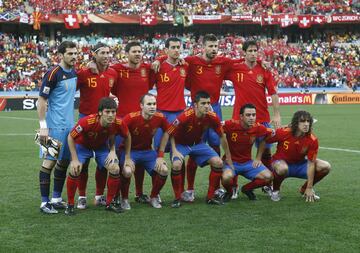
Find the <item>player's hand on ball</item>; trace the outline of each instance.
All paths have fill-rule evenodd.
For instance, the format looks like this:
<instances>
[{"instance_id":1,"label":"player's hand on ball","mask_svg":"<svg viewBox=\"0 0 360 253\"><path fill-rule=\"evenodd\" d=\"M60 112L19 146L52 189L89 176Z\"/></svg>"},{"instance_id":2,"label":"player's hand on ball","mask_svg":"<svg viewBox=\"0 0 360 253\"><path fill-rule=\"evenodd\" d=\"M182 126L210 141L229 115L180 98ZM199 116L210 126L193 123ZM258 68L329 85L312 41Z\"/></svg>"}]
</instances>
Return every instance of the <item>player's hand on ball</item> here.
<instances>
[{"instance_id":1,"label":"player's hand on ball","mask_svg":"<svg viewBox=\"0 0 360 253\"><path fill-rule=\"evenodd\" d=\"M134 173L135 169L135 163L130 158L126 158L124 163L124 167L128 167L130 168L132 173Z\"/></svg>"},{"instance_id":2,"label":"player's hand on ball","mask_svg":"<svg viewBox=\"0 0 360 253\"><path fill-rule=\"evenodd\" d=\"M118 159L115 152L109 152L109 153L105 161L105 164L109 164L115 162L115 164L118 160Z\"/></svg>"},{"instance_id":3,"label":"player's hand on ball","mask_svg":"<svg viewBox=\"0 0 360 253\"><path fill-rule=\"evenodd\" d=\"M306 188L306 189L304 193L305 197L305 201L308 202L315 202L315 195L313 190L311 189L313 188Z\"/></svg>"}]
</instances>

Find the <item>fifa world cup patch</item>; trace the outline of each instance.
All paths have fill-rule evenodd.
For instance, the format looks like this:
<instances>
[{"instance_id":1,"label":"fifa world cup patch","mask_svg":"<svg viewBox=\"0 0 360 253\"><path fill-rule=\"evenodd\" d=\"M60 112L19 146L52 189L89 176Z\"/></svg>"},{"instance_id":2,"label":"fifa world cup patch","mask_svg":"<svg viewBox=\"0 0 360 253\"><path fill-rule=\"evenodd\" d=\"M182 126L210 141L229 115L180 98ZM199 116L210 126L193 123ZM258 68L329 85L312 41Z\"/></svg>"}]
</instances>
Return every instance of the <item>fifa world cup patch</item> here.
<instances>
[{"instance_id":1,"label":"fifa world cup patch","mask_svg":"<svg viewBox=\"0 0 360 253\"><path fill-rule=\"evenodd\" d=\"M77 130L75 131L79 133L82 132L83 129L79 124L78 126L76 126L75 130Z\"/></svg>"},{"instance_id":2,"label":"fifa world cup patch","mask_svg":"<svg viewBox=\"0 0 360 253\"><path fill-rule=\"evenodd\" d=\"M47 87L47 86L43 88L43 93L48 95L50 92L50 87Z\"/></svg>"}]
</instances>

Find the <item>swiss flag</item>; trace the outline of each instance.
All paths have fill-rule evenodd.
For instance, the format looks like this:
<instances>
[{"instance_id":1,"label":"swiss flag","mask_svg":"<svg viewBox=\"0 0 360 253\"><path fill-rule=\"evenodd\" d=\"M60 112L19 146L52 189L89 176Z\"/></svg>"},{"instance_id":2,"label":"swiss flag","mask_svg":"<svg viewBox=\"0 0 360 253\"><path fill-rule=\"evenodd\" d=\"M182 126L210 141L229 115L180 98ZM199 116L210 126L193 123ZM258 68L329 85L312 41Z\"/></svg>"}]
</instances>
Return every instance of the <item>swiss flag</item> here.
<instances>
[{"instance_id":1,"label":"swiss flag","mask_svg":"<svg viewBox=\"0 0 360 253\"><path fill-rule=\"evenodd\" d=\"M66 28L69 29L79 29L80 27L78 19L76 14L65 14L64 17L64 23Z\"/></svg>"},{"instance_id":2,"label":"swiss flag","mask_svg":"<svg viewBox=\"0 0 360 253\"><path fill-rule=\"evenodd\" d=\"M298 24L300 28L307 28L311 27L312 22L311 20L311 16L305 15L299 15L298 18L299 19L299 23Z\"/></svg>"},{"instance_id":3,"label":"swiss flag","mask_svg":"<svg viewBox=\"0 0 360 253\"><path fill-rule=\"evenodd\" d=\"M140 25L152 26L157 24L157 19L155 15L151 14L142 14L140 17Z\"/></svg>"},{"instance_id":4,"label":"swiss flag","mask_svg":"<svg viewBox=\"0 0 360 253\"><path fill-rule=\"evenodd\" d=\"M280 26L283 27L287 27L293 24L294 22L294 15L290 14L286 14L281 16L280 17L280 23L281 21Z\"/></svg>"},{"instance_id":5,"label":"swiss flag","mask_svg":"<svg viewBox=\"0 0 360 253\"><path fill-rule=\"evenodd\" d=\"M313 24L321 24L321 25L325 23L326 21L326 17L322 15L313 15L312 18Z\"/></svg>"},{"instance_id":6,"label":"swiss flag","mask_svg":"<svg viewBox=\"0 0 360 253\"><path fill-rule=\"evenodd\" d=\"M82 16L82 22L84 26L88 26L90 22L89 18L87 14L83 15Z\"/></svg>"}]
</instances>

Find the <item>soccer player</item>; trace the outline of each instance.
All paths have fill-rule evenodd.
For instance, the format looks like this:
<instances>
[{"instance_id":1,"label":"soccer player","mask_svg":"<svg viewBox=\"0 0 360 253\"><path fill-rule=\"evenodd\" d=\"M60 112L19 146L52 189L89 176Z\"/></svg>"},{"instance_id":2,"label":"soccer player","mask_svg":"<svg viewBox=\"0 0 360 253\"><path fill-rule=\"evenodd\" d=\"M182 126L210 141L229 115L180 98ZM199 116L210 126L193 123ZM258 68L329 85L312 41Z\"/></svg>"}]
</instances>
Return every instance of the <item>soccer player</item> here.
<instances>
[{"instance_id":1,"label":"soccer player","mask_svg":"<svg viewBox=\"0 0 360 253\"><path fill-rule=\"evenodd\" d=\"M156 111L156 98L154 95L147 93L141 98L140 103L141 111L131 113L124 117L124 122L128 127L132 139L131 148L131 159L134 161L135 165L141 165L148 173L152 178L152 188L150 196L150 205L155 208L162 208L161 204L158 198L158 195L165 183L168 174L168 170L164 158L164 150L168 139L168 135L163 135L158 151L158 152L152 149L152 140L158 128L160 128L164 131L168 131L169 124L163 114ZM133 173L122 173L121 178L121 196L122 194L121 205L124 210L130 210L131 208L128 198L129 187L131 175ZM123 154L121 157L121 162L123 159Z\"/></svg>"},{"instance_id":2,"label":"soccer player","mask_svg":"<svg viewBox=\"0 0 360 253\"><path fill-rule=\"evenodd\" d=\"M116 118L116 112L117 106L115 101L112 98L106 97L100 100L98 107L98 113L89 115L80 119L68 136L68 142L71 155L70 171L67 180L68 205L65 211L66 215L74 215L74 199L79 178L83 164L87 164L95 153L95 159L99 168L108 170L109 174L107 185L108 189L106 200L106 210L112 211L119 213L123 210L112 202L120 183L120 170L115 148L115 134L119 134L124 138L125 148L125 155L124 170L131 170L130 148L131 142L131 137L127 128L120 118Z\"/></svg>"},{"instance_id":3,"label":"soccer player","mask_svg":"<svg viewBox=\"0 0 360 253\"><path fill-rule=\"evenodd\" d=\"M218 199L214 198L214 192L219 187L222 173L223 162L217 153L209 146L201 141L204 133L208 128L212 128L220 137L222 147L225 152L225 158L230 167L232 167L232 162L227 140L218 117L215 113L211 111L211 102L210 95L206 92L200 91L196 94L193 107L186 110L173 122L166 135L171 135L172 155L172 169L171 176L175 199L172 204L172 207L180 207L181 205L180 198L181 200L182 178L181 169L184 161L184 157L188 155L193 157L194 161L202 167L208 164L211 164L211 170L209 178L209 186L207 196L207 204L222 204Z\"/></svg>"},{"instance_id":4,"label":"soccer player","mask_svg":"<svg viewBox=\"0 0 360 253\"><path fill-rule=\"evenodd\" d=\"M245 61L240 61L234 64L231 70L225 78L233 82L235 93L235 101L233 113L233 119L239 119L239 112L241 107L246 104L249 103L253 104L256 108L256 117L257 121L267 127L271 127L270 122L270 116L268 110L268 105L266 95L266 93L272 97L272 105L274 113L272 121L275 128L279 128L281 124L281 120L279 106L279 101L275 81L270 71L265 69L257 60L258 54L258 46L256 41L246 41L243 45L243 49L245 53ZM271 168L271 144L267 144L262 156L262 162L267 168ZM238 197L237 176L234 179L234 184L233 199ZM261 140L261 138L256 140L256 146L258 147Z\"/></svg>"},{"instance_id":5,"label":"soccer player","mask_svg":"<svg viewBox=\"0 0 360 253\"><path fill-rule=\"evenodd\" d=\"M125 47L128 62L125 64L119 63L111 66L117 71L118 75L117 83L112 89L112 93L117 97L119 102L117 114L118 116L123 117L129 113L141 110L140 109L139 102L141 97L149 91L153 86L155 77L150 65L143 62L142 61L143 54L141 44L133 41L128 43ZM149 198L143 192L144 169L140 167L136 169L135 174L136 201L142 203L149 203ZM119 144L120 140L117 140L117 145Z\"/></svg>"},{"instance_id":6,"label":"soccer player","mask_svg":"<svg viewBox=\"0 0 360 253\"><path fill-rule=\"evenodd\" d=\"M99 102L101 98L110 96L112 87L116 84L117 78L117 72L109 66L110 51L110 47L103 43L97 43L92 50L92 56L98 70L98 73L93 73L90 68L81 69L77 74L78 78L77 87L80 91L79 112L79 119L91 114L97 114ZM103 195L107 177L107 171L97 167L95 175L96 183L95 205L105 205L106 200ZM85 209L87 205L86 202L86 189L88 178L88 164L86 163L82 165L82 168L79 181L79 197L77 207L79 209Z\"/></svg>"},{"instance_id":7,"label":"soccer player","mask_svg":"<svg viewBox=\"0 0 360 253\"><path fill-rule=\"evenodd\" d=\"M292 118L290 127L276 129L275 136L265 139L269 143L278 142L276 152L273 156L272 166L274 175L273 190L271 197L273 201L280 201L280 187L283 180L288 177L293 177L307 179L307 180L300 189L300 193L304 196L307 202L312 202L321 198L315 194L313 186L327 175L330 171L331 166L328 162L317 158L318 148L319 147L317 138L312 132L313 118L309 112L305 111L297 111Z\"/></svg>"},{"instance_id":8,"label":"soccer player","mask_svg":"<svg viewBox=\"0 0 360 253\"><path fill-rule=\"evenodd\" d=\"M231 68L233 63L231 59L217 55L219 42L217 38L214 34L208 34L203 37L203 51L202 55L196 56L189 56L184 59L189 64L189 68L186 83L186 88L190 90L192 101L195 101L195 97L198 91L207 91L210 96L212 110L216 113L218 117L222 120L221 106L218 102L219 100L221 88L226 75ZM190 158L187 164L186 172L188 185L187 187L187 191L184 192L182 198L190 202L194 201L195 196L194 187L194 183L197 166L195 162ZM217 133L210 129L204 133L204 140L208 142L211 147L220 155L220 140Z\"/></svg>"},{"instance_id":9,"label":"soccer player","mask_svg":"<svg viewBox=\"0 0 360 253\"><path fill-rule=\"evenodd\" d=\"M265 142L264 138L271 135L272 130L256 122L256 109L254 105L250 104L244 104L240 110L240 120L228 120L224 122L223 127L228 142L233 163L235 169L234 171L227 165L225 165L222 177L223 184L227 191L224 199L229 201L232 195L233 187L232 189L233 177L236 175L242 175L246 178L252 180L242 187L241 191L251 200L256 200L256 196L253 191L255 189L268 184L273 179L271 171L262 164L261 159L262 154L265 148ZM259 137L263 138L258 149L255 160L252 160L251 153L252 147L255 141Z\"/></svg>"},{"instance_id":10,"label":"soccer player","mask_svg":"<svg viewBox=\"0 0 360 253\"><path fill-rule=\"evenodd\" d=\"M60 141L62 144L60 152L57 159L49 155L40 154L44 159L40 170L39 177L41 197L41 202L40 211L45 213L52 214L58 213L57 209L61 209L66 208L66 204L62 200L61 195L66 176L66 171L69 164L70 154L67 143L67 136L74 124L74 99L76 88L77 77L74 68L77 58L78 51L76 43L65 41L58 46L58 53L61 59L60 63L54 67L50 68L44 76L40 90L37 110L39 118L40 126L39 134L41 143L46 143L49 136ZM49 198L50 186L50 174L54 168L54 187L51 202Z\"/></svg>"},{"instance_id":11,"label":"soccer player","mask_svg":"<svg viewBox=\"0 0 360 253\"><path fill-rule=\"evenodd\" d=\"M155 82L157 93L157 110L164 114L169 123L173 122L179 114L183 112L186 107L184 96L185 82L188 70L188 64L179 65L179 60L181 49L181 41L179 38L171 37L165 41L165 50L167 57L165 61L161 63L160 68L155 77ZM155 150L159 147L163 131L159 128L154 138Z\"/></svg>"}]
</instances>

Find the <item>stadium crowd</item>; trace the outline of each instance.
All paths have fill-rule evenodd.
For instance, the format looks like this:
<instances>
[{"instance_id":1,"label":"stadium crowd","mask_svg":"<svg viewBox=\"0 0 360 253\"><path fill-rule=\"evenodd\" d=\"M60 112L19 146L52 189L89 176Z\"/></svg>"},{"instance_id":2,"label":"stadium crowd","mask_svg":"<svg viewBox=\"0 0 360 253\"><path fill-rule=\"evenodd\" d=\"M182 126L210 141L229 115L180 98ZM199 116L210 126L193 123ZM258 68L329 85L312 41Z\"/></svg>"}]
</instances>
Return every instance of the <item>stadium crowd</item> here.
<instances>
[{"instance_id":1,"label":"stadium crowd","mask_svg":"<svg viewBox=\"0 0 360 253\"><path fill-rule=\"evenodd\" d=\"M242 43L247 39L252 38L260 41L260 57L270 62L273 67L273 72L280 88L293 87L297 88L320 87L352 87L359 82L360 70L359 34L329 34L325 39L315 38L309 43L288 43L287 37L272 39L264 37L242 37L229 34L220 38L219 50L221 54L233 58L240 58L244 56L241 49ZM55 46L50 46L49 40L42 40L37 37L19 37L9 34L0 34L0 90L4 91L25 90L37 90L39 82L47 67L53 65L58 61ZM155 34L153 38L149 40L147 35L140 37L129 36L121 37L103 37L94 35L83 37L67 37L63 39L77 40L80 50L78 66L90 60L90 50L92 45L99 41L106 43L112 47L114 61L124 60L125 56L124 47L127 42L133 40L143 41L144 55L144 62L150 62L163 53L164 42L170 35ZM201 54L201 38L190 33L186 33L182 35L183 45L183 56Z\"/></svg>"},{"instance_id":2,"label":"stadium crowd","mask_svg":"<svg viewBox=\"0 0 360 253\"><path fill-rule=\"evenodd\" d=\"M223 15L250 14L295 13L314 14L351 13L359 13L359 4L358 0L332 0L328 1L318 0L263 0L259 1L249 0L225 0L227 1L211 0L198 1L190 0L176 0L175 7L177 10L182 11L187 14L204 15L215 15L219 14ZM160 16L173 14L174 8L173 0L127 0L123 1L113 0L103 0L99 1L91 0L65 0L61 1L41 0L31 0L27 1L21 0L12 1L6 0L0 0L0 13L7 11L17 11L25 9L25 2L34 8L39 8L41 12L55 14L76 12L81 13L114 14L140 14L146 12L156 13Z\"/></svg>"}]
</instances>

